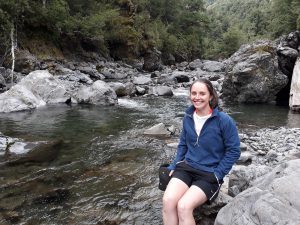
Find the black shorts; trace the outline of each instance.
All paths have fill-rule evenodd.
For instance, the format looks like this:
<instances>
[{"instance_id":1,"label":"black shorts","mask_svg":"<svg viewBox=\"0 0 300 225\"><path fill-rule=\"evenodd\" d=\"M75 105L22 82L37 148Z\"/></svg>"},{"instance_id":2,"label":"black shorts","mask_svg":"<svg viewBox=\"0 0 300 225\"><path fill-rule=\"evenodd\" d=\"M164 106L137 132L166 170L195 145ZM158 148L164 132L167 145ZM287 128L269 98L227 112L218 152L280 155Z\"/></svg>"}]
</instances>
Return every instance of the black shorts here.
<instances>
[{"instance_id":1,"label":"black shorts","mask_svg":"<svg viewBox=\"0 0 300 225\"><path fill-rule=\"evenodd\" d=\"M176 166L175 170L172 176L172 178L178 178L190 187L190 186L194 185L200 188L205 194L208 200L207 201L208 204L212 203L216 198L218 195L221 186L223 182L222 180L218 181L214 174L215 173L202 171L195 169L184 162L179 162Z\"/></svg>"}]
</instances>

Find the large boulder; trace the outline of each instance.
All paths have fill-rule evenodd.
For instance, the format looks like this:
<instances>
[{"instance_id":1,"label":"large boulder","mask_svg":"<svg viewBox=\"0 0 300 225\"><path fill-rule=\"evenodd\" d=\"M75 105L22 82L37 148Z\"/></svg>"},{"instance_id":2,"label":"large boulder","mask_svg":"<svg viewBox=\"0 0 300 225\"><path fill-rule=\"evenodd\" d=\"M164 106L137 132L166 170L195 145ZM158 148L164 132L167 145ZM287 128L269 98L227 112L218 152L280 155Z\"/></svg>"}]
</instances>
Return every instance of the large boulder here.
<instances>
[{"instance_id":1,"label":"large boulder","mask_svg":"<svg viewBox=\"0 0 300 225\"><path fill-rule=\"evenodd\" d=\"M259 178L252 183L252 187L239 194L228 204L220 210L215 221L215 225L239 225L243 224L252 225L260 225L283 224L296 225L300 224L300 203L299 199L300 191L300 159L295 159L279 165L269 173Z\"/></svg>"},{"instance_id":2,"label":"large boulder","mask_svg":"<svg viewBox=\"0 0 300 225\"><path fill-rule=\"evenodd\" d=\"M75 88L71 82L64 81L56 78L46 70L38 70L30 73L17 84L19 86L25 88L38 98L49 104L56 103L63 103L70 99L72 95L72 90Z\"/></svg>"},{"instance_id":3,"label":"large boulder","mask_svg":"<svg viewBox=\"0 0 300 225\"><path fill-rule=\"evenodd\" d=\"M83 85L77 81L63 80L55 77L46 70L38 70L32 72L22 79L20 82L4 93L0 94L0 112L7 112L27 110L36 108L47 104L62 103L82 103L110 105L117 104L117 97L115 91L104 82L100 80L96 81L90 86Z\"/></svg>"},{"instance_id":4,"label":"large boulder","mask_svg":"<svg viewBox=\"0 0 300 225\"><path fill-rule=\"evenodd\" d=\"M85 103L99 105L113 105L117 104L117 96L114 90L106 83L103 81L99 80L95 82L94 82L92 86L88 87L82 86L74 96L78 102L79 103Z\"/></svg>"},{"instance_id":5,"label":"large boulder","mask_svg":"<svg viewBox=\"0 0 300 225\"><path fill-rule=\"evenodd\" d=\"M277 93L287 84L288 80L286 76L279 70L277 60L276 48L272 42L268 41L258 41L253 44L244 45L231 57L227 61L226 73L223 86L223 99L226 101L244 103L271 103L275 102Z\"/></svg>"}]
</instances>

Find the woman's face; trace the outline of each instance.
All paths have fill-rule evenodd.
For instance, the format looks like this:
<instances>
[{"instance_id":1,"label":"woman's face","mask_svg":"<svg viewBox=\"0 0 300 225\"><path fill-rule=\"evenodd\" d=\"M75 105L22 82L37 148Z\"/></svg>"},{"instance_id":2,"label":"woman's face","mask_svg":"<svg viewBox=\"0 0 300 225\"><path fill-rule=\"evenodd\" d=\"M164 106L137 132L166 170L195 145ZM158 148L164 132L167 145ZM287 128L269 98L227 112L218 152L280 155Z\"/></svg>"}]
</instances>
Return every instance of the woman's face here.
<instances>
[{"instance_id":1,"label":"woman's face","mask_svg":"<svg viewBox=\"0 0 300 225\"><path fill-rule=\"evenodd\" d=\"M212 97L209 92L208 88L207 88L206 84L199 82L195 82L191 88L190 94L190 98L192 103L196 109L201 111L206 109L210 108L209 103Z\"/></svg>"}]
</instances>

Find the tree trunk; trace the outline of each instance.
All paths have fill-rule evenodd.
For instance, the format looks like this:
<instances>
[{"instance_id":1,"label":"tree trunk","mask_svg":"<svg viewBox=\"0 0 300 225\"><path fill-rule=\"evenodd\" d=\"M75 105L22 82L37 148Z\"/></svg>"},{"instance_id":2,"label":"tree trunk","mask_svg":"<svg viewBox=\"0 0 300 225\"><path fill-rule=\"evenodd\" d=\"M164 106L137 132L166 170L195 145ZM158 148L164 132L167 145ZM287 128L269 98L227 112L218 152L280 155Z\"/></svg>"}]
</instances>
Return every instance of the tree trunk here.
<instances>
[{"instance_id":1,"label":"tree trunk","mask_svg":"<svg viewBox=\"0 0 300 225\"><path fill-rule=\"evenodd\" d=\"M14 82L13 80L14 76L12 75L14 75L15 59L15 47L14 32L14 27L12 27L11 30L11 47L12 61L11 76L11 85L12 87Z\"/></svg>"},{"instance_id":2,"label":"tree trunk","mask_svg":"<svg viewBox=\"0 0 300 225\"><path fill-rule=\"evenodd\" d=\"M42 0L44 10L46 7L46 1L48 0Z\"/></svg>"}]
</instances>

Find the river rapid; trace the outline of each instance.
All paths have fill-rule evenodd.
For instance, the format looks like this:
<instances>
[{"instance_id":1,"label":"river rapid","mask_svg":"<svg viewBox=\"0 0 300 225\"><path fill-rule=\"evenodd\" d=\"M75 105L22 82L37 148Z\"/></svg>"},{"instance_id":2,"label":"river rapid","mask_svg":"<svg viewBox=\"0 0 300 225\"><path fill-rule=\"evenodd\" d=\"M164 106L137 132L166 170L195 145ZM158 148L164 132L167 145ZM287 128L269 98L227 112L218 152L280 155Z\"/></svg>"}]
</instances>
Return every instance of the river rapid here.
<instances>
[{"instance_id":1,"label":"river rapid","mask_svg":"<svg viewBox=\"0 0 300 225\"><path fill-rule=\"evenodd\" d=\"M162 138L146 136L142 133L148 128L162 122L168 126L173 125L180 129L182 115L189 103L186 92L176 92L172 98L149 96L134 98L120 98L117 106L110 107L85 105L55 105L39 108L33 111L0 114L0 131L5 135L27 141L39 141L62 140L63 143L56 158L48 162L40 163L27 163L0 167L0 208L6 209L0 218L0 224L106 224L139 225L148 224L155 225L162 224L161 213L161 205L162 192L157 188L158 184L157 170L159 165L170 160L177 150L166 145L178 142L178 136ZM222 105L223 110L229 113L236 121L240 132L269 127L273 128L282 127L300 127L300 116L289 112L288 108L271 105L242 105L236 106ZM0 162L4 162L6 158L2 158ZM10 217L10 223L6 222Z\"/></svg>"}]
</instances>

